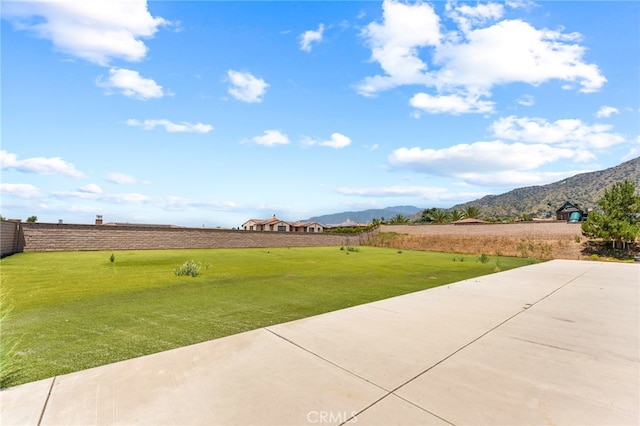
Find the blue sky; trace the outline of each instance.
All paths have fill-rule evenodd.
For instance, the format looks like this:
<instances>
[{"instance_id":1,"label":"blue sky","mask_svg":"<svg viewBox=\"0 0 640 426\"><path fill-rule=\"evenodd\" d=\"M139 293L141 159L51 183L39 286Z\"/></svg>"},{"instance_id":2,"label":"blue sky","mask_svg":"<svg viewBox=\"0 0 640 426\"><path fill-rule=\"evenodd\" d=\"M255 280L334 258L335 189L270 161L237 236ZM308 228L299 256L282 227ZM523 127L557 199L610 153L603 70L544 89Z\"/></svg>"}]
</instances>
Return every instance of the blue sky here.
<instances>
[{"instance_id":1,"label":"blue sky","mask_svg":"<svg viewBox=\"0 0 640 426\"><path fill-rule=\"evenodd\" d=\"M236 227L251 218L303 219L322 214L391 206L444 207L524 186L547 184L578 173L608 168L640 155L640 3L631 1L381 2L112 1L2 1L2 144L0 153L2 202L0 214L11 219L37 215L40 222L92 223L98 213L108 222L168 223L187 226Z\"/></svg>"}]
</instances>

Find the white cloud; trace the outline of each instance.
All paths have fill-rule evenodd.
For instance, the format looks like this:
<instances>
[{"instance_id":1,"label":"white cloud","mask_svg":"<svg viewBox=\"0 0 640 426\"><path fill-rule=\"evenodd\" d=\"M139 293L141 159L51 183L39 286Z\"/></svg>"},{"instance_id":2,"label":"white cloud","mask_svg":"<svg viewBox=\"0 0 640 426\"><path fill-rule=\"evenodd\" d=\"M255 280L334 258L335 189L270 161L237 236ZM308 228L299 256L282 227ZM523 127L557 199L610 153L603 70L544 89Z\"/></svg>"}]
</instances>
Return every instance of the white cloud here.
<instances>
[{"instance_id":1,"label":"white cloud","mask_svg":"<svg viewBox=\"0 0 640 426\"><path fill-rule=\"evenodd\" d=\"M261 102L266 90L269 85L262 79L254 76L248 72L240 72L232 70L228 70L227 74L232 86L228 88L228 92L236 99L244 102L253 103L257 103Z\"/></svg>"},{"instance_id":2,"label":"white cloud","mask_svg":"<svg viewBox=\"0 0 640 426\"><path fill-rule=\"evenodd\" d=\"M271 146L289 144L290 142L288 137L284 134L277 130L265 130L264 135L260 136L256 136L252 138L253 142L260 145Z\"/></svg>"},{"instance_id":3,"label":"white cloud","mask_svg":"<svg viewBox=\"0 0 640 426\"><path fill-rule=\"evenodd\" d=\"M231 201L205 201L189 199L175 196L170 196L162 199L159 203L163 209L171 211L188 211L203 210L228 211L237 207L237 204Z\"/></svg>"},{"instance_id":4,"label":"white cloud","mask_svg":"<svg viewBox=\"0 0 640 426\"><path fill-rule=\"evenodd\" d=\"M620 112L617 108L609 106L603 106L597 111L596 116L598 118L607 118L614 114L618 114Z\"/></svg>"},{"instance_id":5,"label":"white cloud","mask_svg":"<svg viewBox=\"0 0 640 426\"><path fill-rule=\"evenodd\" d=\"M526 94L522 96L517 100L517 104L524 106L533 106L535 103L535 98L531 95Z\"/></svg>"},{"instance_id":6,"label":"white cloud","mask_svg":"<svg viewBox=\"0 0 640 426\"><path fill-rule=\"evenodd\" d=\"M517 19L496 21L504 15L504 5L495 3L474 6L447 4L448 16L458 24L459 31L440 33L440 18L429 4L420 2L408 4L387 0L383 3L383 23L372 22L361 32L371 50L371 60L379 64L385 74L367 77L355 87L361 95L373 96L379 92L403 85L421 85L435 89L437 93L425 99L432 103L440 97L442 102L491 96L492 87L514 83L526 83L534 86L553 80L559 80L566 86L587 93L599 90L606 81L597 65L584 62L585 49L580 43L581 35L577 33L565 33L560 30L538 29L526 22ZM438 108L426 110L432 112L462 112L460 108ZM474 107L466 112L477 112Z\"/></svg>"},{"instance_id":7,"label":"white cloud","mask_svg":"<svg viewBox=\"0 0 640 426\"><path fill-rule=\"evenodd\" d=\"M133 176L120 173L115 172L107 174L107 181L118 184L149 184L149 182L147 181L140 180Z\"/></svg>"},{"instance_id":8,"label":"white cloud","mask_svg":"<svg viewBox=\"0 0 640 426\"><path fill-rule=\"evenodd\" d=\"M356 87L359 93L366 96L373 96L379 91L407 84L426 84L429 80L426 76L427 64L420 59L418 48L429 46L436 46L440 41L440 21L432 6L425 3L406 4L394 1L384 1L383 6L383 23L372 22L363 29L362 34L371 50L371 60L379 63L385 74L367 78Z\"/></svg>"},{"instance_id":9,"label":"white cloud","mask_svg":"<svg viewBox=\"0 0 640 426\"><path fill-rule=\"evenodd\" d=\"M98 185L94 184L88 184L86 185L81 187L77 190L80 192L91 194L99 194L103 192L101 188Z\"/></svg>"},{"instance_id":10,"label":"white cloud","mask_svg":"<svg viewBox=\"0 0 640 426\"><path fill-rule=\"evenodd\" d=\"M539 30L522 20L504 20L491 26L470 31L463 42L456 40L447 41L438 47L433 58L434 63L442 66L435 74L437 87L456 87L463 86L480 90L490 90L493 86L519 82L537 85L553 79L580 84L582 92L595 92L607 81L596 65L583 62L582 58L585 52L585 48L575 43L579 39L579 35L574 33L568 34L545 29Z\"/></svg>"},{"instance_id":11,"label":"white cloud","mask_svg":"<svg viewBox=\"0 0 640 426\"><path fill-rule=\"evenodd\" d=\"M343 187L337 188L337 192L346 195L354 195L366 197L394 197L417 196L423 196L421 197L432 196L435 194L442 194L447 192L447 190L443 188L416 186L405 186L398 185L392 186L366 188L355 188Z\"/></svg>"},{"instance_id":12,"label":"white cloud","mask_svg":"<svg viewBox=\"0 0 640 426\"><path fill-rule=\"evenodd\" d=\"M324 25L321 23L316 31L312 30L305 31L300 37L300 49L307 52L310 52L312 48L312 43L319 43L323 37Z\"/></svg>"},{"instance_id":13,"label":"white cloud","mask_svg":"<svg viewBox=\"0 0 640 426\"><path fill-rule=\"evenodd\" d=\"M76 169L74 165L65 161L58 157L47 158L39 157L28 158L24 160L18 160L17 155L3 150L0 153L0 169L12 169L26 173L33 173L41 175L53 175L58 174L80 179L84 174Z\"/></svg>"},{"instance_id":14,"label":"white cloud","mask_svg":"<svg viewBox=\"0 0 640 426\"><path fill-rule=\"evenodd\" d=\"M504 5L496 3L478 4L476 6L462 5L458 6L452 2L448 2L446 8L449 17L456 22L461 31L465 33L469 32L473 27L484 24L490 21L498 19L502 17L504 13Z\"/></svg>"},{"instance_id":15,"label":"white cloud","mask_svg":"<svg viewBox=\"0 0 640 426\"><path fill-rule=\"evenodd\" d=\"M545 180L545 174L535 170L541 166L561 160L587 161L595 159L594 155L584 150L555 147L542 144L506 143L499 140L489 142L477 142L470 144L460 144L441 149L401 148L394 151L388 158L390 164L396 168L442 176L459 178L471 183L500 185L513 184L530 184L539 183ZM554 172L547 173L546 177L565 175L566 170L558 173Z\"/></svg>"},{"instance_id":16,"label":"white cloud","mask_svg":"<svg viewBox=\"0 0 640 426\"><path fill-rule=\"evenodd\" d=\"M20 184L4 183L0 183L0 192L4 195L12 196L25 199L36 198L40 196L39 190L34 185L28 184Z\"/></svg>"},{"instance_id":17,"label":"white cloud","mask_svg":"<svg viewBox=\"0 0 640 426\"><path fill-rule=\"evenodd\" d=\"M101 200L113 202L118 203L144 203L152 201L151 197L143 194L137 193L125 193L123 194L110 194L100 198Z\"/></svg>"},{"instance_id":18,"label":"white cloud","mask_svg":"<svg viewBox=\"0 0 640 426\"><path fill-rule=\"evenodd\" d=\"M517 169L528 170L534 169L542 165L562 159L572 159L576 156L574 150L563 148L556 148L541 144L507 143L500 141L493 141L489 142L477 142L470 144L460 144L441 149L403 148L396 149L389 157L390 163L396 167L434 173L435 174L456 176L469 170L488 172Z\"/></svg>"},{"instance_id":19,"label":"white cloud","mask_svg":"<svg viewBox=\"0 0 640 426\"><path fill-rule=\"evenodd\" d=\"M158 85L154 80L142 77L137 71L120 68L111 68L109 71L109 76L106 81L101 75L95 82L100 87L107 89L107 94L110 94L112 89L118 90L125 96L141 100L146 100L156 98L161 98L165 95L162 86Z\"/></svg>"},{"instance_id":20,"label":"white cloud","mask_svg":"<svg viewBox=\"0 0 640 426\"><path fill-rule=\"evenodd\" d=\"M161 17L154 17L148 12L146 0L108 1L75 1L63 0L31 1L23 0L14 2L3 2L2 10L3 17L10 19L15 28L31 32L38 37L51 40L56 49L67 54L78 57L105 67L113 59L120 59L128 61L141 61L146 55L148 49L141 39L153 37L160 26L172 24Z\"/></svg>"},{"instance_id":21,"label":"white cloud","mask_svg":"<svg viewBox=\"0 0 640 426\"><path fill-rule=\"evenodd\" d=\"M480 100L479 96L474 96L468 95L464 97L456 94L450 95L432 96L426 93L417 93L410 99L409 104L415 108L419 109L428 113L449 113L455 115L466 113L488 113L493 112L494 102Z\"/></svg>"},{"instance_id":22,"label":"white cloud","mask_svg":"<svg viewBox=\"0 0 640 426\"><path fill-rule=\"evenodd\" d=\"M612 126L601 124L589 125L578 119L563 119L553 122L549 122L541 118L533 118L509 116L496 120L491 126L494 135L500 138L529 143L558 144L563 147L576 147L602 149L624 142L625 138L619 134L611 132Z\"/></svg>"},{"instance_id":23,"label":"white cloud","mask_svg":"<svg viewBox=\"0 0 640 426\"><path fill-rule=\"evenodd\" d=\"M445 188L424 186L408 186L396 185L394 186L362 188L356 188L342 187L335 189L338 193L349 196L372 197L376 198L383 197L419 197L426 201L434 202L443 201L476 199L488 194L485 192L481 193L475 192L471 192L455 193Z\"/></svg>"},{"instance_id":24,"label":"white cloud","mask_svg":"<svg viewBox=\"0 0 640 426\"><path fill-rule=\"evenodd\" d=\"M148 119L141 122L141 121L134 119L130 119L126 121L127 126L140 127L145 130L152 130L157 127L164 127L165 130L170 133L179 132L204 133L208 133L213 130L213 126L201 123L195 123L195 124L187 122L175 123L165 119Z\"/></svg>"},{"instance_id":25,"label":"white cloud","mask_svg":"<svg viewBox=\"0 0 640 426\"><path fill-rule=\"evenodd\" d=\"M51 195L59 199L74 199L91 200L117 204L128 203L147 203L152 201L152 197L138 193L107 193L86 191L81 188L77 191L53 191Z\"/></svg>"},{"instance_id":26,"label":"white cloud","mask_svg":"<svg viewBox=\"0 0 640 426\"><path fill-rule=\"evenodd\" d=\"M304 144L311 146L316 145L328 147L336 149L341 149L346 147L351 144L351 139L346 136L336 132L331 134L331 138L329 140L319 141L311 139L305 139Z\"/></svg>"},{"instance_id":27,"label":"white cloud","mask_svg":"<svg viewBox=\"0 0 640 426\"><path fill-rule=\"evenodd\" d=\"M525 171L510 170L491 173L483 173L469 172L461 174L459 177L473 183L478 185L497 186L521 186L542 185L563 180L563 179L580 174L594 171L590 169L577 169L575 170L565 170L557 172Z\"/></svg>"}]
</instances>

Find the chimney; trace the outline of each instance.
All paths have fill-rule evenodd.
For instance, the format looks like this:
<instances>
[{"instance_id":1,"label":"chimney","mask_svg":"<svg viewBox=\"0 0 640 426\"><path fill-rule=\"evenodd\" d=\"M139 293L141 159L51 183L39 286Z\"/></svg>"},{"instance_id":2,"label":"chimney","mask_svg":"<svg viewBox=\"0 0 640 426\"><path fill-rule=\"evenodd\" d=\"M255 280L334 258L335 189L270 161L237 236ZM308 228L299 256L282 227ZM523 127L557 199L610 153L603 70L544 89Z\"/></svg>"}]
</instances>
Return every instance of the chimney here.
<instances>
[{"instance_id":1,"label":"chimney","mask_svg":"<svg viewBox=\"0 0 640 426\"><path fill-rule=\"evenodd\" d=\"M96 215L95 224L96 225L101 225L103 224L103 220L102 215Z\"/></svg>"}]
</instances>

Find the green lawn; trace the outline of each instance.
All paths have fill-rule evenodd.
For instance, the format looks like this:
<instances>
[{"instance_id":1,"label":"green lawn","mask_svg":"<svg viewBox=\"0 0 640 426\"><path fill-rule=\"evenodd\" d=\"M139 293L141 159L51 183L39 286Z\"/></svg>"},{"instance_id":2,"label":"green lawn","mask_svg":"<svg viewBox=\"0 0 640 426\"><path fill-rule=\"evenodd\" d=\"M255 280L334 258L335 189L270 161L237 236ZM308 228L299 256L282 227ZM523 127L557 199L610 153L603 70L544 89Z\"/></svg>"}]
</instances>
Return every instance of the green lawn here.
<instances>
[{"instance_id":1,"label":"green lawn","mask_svg":"<svg viewBox=\"0 0 640 426\"><path fill-rule=\"evenodd\" d=\"M489 263L479 263L476 256L468 255L460 262L461 255L367 247L360 247L357 252L337 247L316 248L228 249L135 251L114 251L115 262L110 262L111 252L18 253L0 261L3 310L10 306L9 316L2 321L3 354L15 342L15 365L20 368L17 376L7 377L9 386L23 383L182 346L445 284L495 271L497 261L501 270L522 266L528 260L517 258L490 258ZM174 275L174 267L188 260L202 262L202 273L196 277Z\"/></svg>"}]
</instances>

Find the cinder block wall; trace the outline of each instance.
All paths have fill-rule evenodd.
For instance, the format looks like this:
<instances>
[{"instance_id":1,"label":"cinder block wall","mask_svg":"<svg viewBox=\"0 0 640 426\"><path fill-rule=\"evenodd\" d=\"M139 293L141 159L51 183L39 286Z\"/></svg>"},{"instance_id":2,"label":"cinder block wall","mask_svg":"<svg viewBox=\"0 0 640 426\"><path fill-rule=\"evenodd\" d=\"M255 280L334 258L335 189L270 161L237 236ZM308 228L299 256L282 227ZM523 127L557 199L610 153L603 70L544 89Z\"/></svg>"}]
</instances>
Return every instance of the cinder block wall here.
<instances>
[{"instance_id":1,"label":"cinder block wall","mask_svg":"<svg viewBox=\"0 0 640 426\"><path fill-rule=\"evenodd\" d=\"M520 236L524 238L541 239L554 239L573 238L581 235L581 223L569 223L565 221L533 221L531 222L520 222L505 224L468 224L464 225L444 224L414 225L381 225L379 228L380 232L394 232L412 235L467 236Z\"/></svg>"},{"instance_id":2,"label":"cinder block wall","mask_svg":"<svg viewBox=\"0 0 640 426\"><path fill-rule=\"evenodd\" d=\"M12 221L0 221L0 257L2 257L21 251L22 247L20 245L21 240L19 237L19 229L20 223Z\"/></svg>"},{"instance_id":3,"label":"cinder block wall","mask_svg":"<svg viewBox=\"0 0 640 426\"><path fill-rule=\"evenodd\" d=\"M137 249L175 249L198 248L237 248L260 247L286 247L362 245L364 236L339 234L247 231L198 228L160 228L137 226L87 225L67 224L21 223L24 240L23 252L58 251L120 250Z\"/></svg>"}]
</instances>

